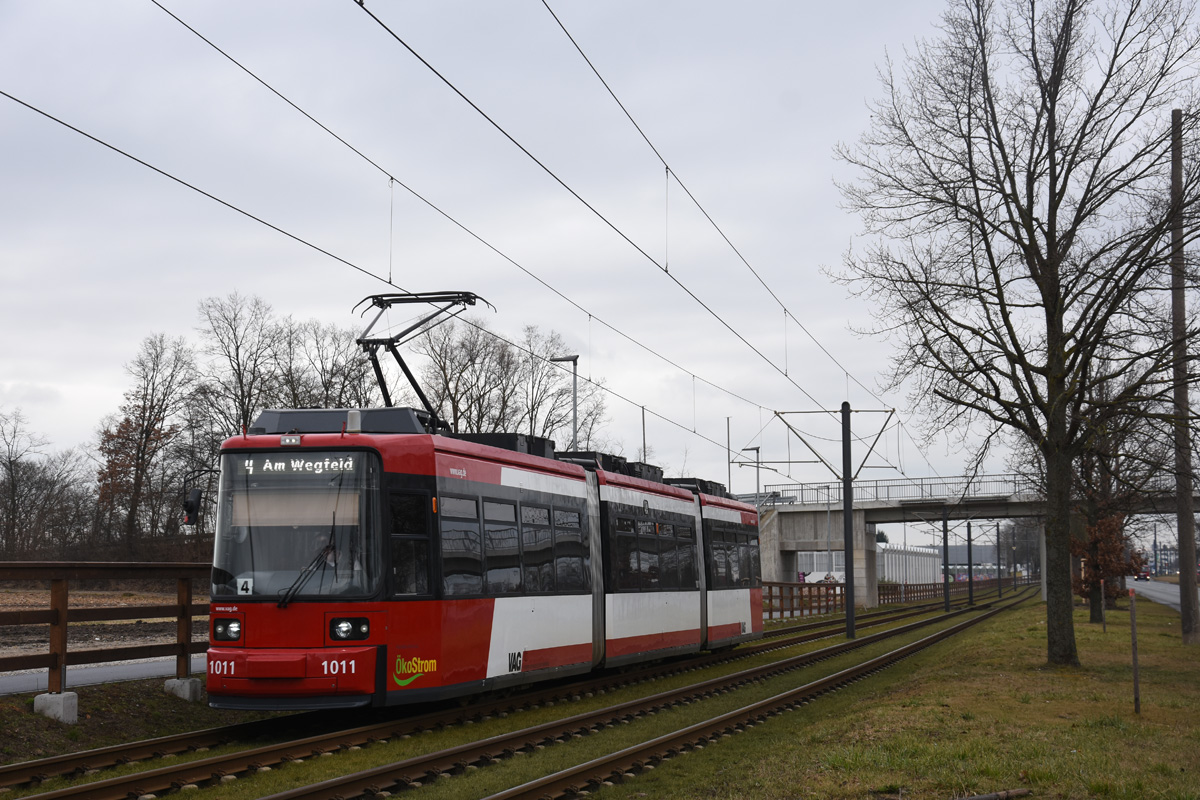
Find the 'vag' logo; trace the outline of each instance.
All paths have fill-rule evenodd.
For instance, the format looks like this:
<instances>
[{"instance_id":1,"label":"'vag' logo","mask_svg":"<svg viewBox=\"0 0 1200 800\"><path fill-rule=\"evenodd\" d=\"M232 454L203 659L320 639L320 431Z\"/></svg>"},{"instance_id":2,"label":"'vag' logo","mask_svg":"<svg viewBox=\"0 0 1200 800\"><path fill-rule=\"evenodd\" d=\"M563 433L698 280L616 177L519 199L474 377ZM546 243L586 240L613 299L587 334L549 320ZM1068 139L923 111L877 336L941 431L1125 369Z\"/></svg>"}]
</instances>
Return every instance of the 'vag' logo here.
<instances>
[{"instance_id":1,"label":"'vag' logo","mask_svg":"<svg viewBox=\"0 0 1200 800\"><path fill-rule=\"evenodd\" d=\"M521 651L508 653L508 666L509 672L520 672L522 668L522 660L523 652Z\"/></svg>"},{"instance_id":2,"label":"'vag' logo","mask_svg":"<svg viewBox=\"0 0 1200 800\"><path fill-rule=\"evenodd\" d=\"M426 674L437 672L438 667L436 659L425 659L418 657L406 659L402 656L397 656L392 677L395 684L404 688Z\"/></svg>"}]
</instances>

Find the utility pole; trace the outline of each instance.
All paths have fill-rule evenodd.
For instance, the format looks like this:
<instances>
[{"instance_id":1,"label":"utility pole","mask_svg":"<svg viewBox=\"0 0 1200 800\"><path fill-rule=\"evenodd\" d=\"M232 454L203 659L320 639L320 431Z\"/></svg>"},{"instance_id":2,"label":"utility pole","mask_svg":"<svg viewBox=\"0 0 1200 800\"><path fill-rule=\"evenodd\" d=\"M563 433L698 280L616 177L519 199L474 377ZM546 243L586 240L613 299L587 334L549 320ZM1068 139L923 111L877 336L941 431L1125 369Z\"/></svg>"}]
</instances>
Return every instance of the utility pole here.
<instances>
[{"instance_id":1,"label":"utility pole","mask_svg":"<svg viewBox=\"0 0 1200 800\"><path fill-rule=\"evenodd\" d=\"M1013 587L1014 593L1016 592L1018 583L1016 527L1014 525L1012 535L1012 553L1011 566L1013 581Z\"/></svg>"},{"instance_id":2,"label":"utility pole","mask_svg":"<svg viewBox=\"0 0 1200 800\"><path fill-rule=\"evenodd\" d=\"M756 479L755 505L757 508L760 504L760 467L761 463L759 446L754 446L743 448L743 451L755 451Z\"/></svg>"},{"instance_id":3,"label":"utility pole","mask_svg":"<svg viewBox=\"0 0 1200 800\"><path fill-rule=\"evenodd\" d=\"M948 508L943 505L942 516L943 546L943 575L944 597L944 609L947 613L951 610L950 591L949 555L948 548Z\"/></svg>"},{"instance_id":4,"label":"utility pole","mask_svg":"<svg viewBox=\"0 0 1200 800\"><path fill-rule=\"evenodd\" d=\"M1001 571L1001 542L1000 523L996 523L996 576L998 588L998 594L999 598L1003 598L1003 583Z\"/></svg>"},{"instance_id":5,"label":"utility pole","mask_svg":"<svg viewBox=\"0 0 1200 800\"><path fill-rule=\"evenodd\" d=\"M727 416L727 489L731 492L733 491L732 482L732 457L730 427L730 417Z\"/></svg>"},{"instance_id":6,"label":"utility pole","mask_svg":"<svg viewBox=\"0 0 1200 800\"><path fill-rule=\"evenodd\" d=\"M1159 551L1157 537L1157 524L1155 523L1153 527L1153 570L1152 574L1157 577L1160 573L1159 566Z\"/></svg>"},{"instance_id":7,"label":"utility pole","mask_svg":"<svg viewBox=\"0 0 1200 800\"><path fill-rule=\"evenodd\" d=\"M966 527L967 531L967 550L968 572L968 605L974 606L973 583L973 572L974 570L972 548L972 526L969 520Z\"/></svg>"},{"instance_id":8,"label":"utility pole","mask_svg":"<svg viewBox=\"0 0 1200 800\"><path fill-rule=\"evenodd\" d=\"M572 438L569 450L574 451L578 449L578 420L577 409L578 411L577 375L578 371L577 366L579 355L570 355L550 359L551 362L570 362L572 366Z\"/></svg>"},{"instance_id":9,"label":"utility pole","mask_svg":"<svg viewBox=\"0 0 1200 800\"><path fill-rule=\"evenodd\" d=\"M843 518L845 561L846 635L848 639L855 639L855 581L853 537L853 471L851 441L851 408L848 401L841 404L843 462L842 467L843 489Z\"/></svg>"},{"instance_id":10,"label":"utility pole","mask_svg":"<svg viewBox=\"0 0 1200 800\"><path fill-rule=\"evenodd\" d=\"M1177 518L1180 564L1180 601L1182 640L1184 644L1200 644L1200 602L1197 595L1197 563L1193 506L1193 480L1191 468L1191 417L1188 393L1185 292L1185 265L1183 241L1183 218L1182 111L1176 108L1172 112L1172 184L1171 188L1172 224L1171 284L1174 394L1174 424Z\"/></svg>"}]
</instances>

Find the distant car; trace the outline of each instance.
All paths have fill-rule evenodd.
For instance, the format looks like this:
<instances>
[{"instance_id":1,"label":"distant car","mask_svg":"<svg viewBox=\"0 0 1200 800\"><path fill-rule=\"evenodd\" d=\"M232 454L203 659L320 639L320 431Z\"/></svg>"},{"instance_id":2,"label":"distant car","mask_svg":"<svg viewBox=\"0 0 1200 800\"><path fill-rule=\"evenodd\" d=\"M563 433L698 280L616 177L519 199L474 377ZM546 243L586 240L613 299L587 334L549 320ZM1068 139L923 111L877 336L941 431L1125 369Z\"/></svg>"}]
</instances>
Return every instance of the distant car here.
<instances>
[{"instance_id":1,"label":"distant car","mask_svg":"<svg viewBox=\"0 0 1200 800\"><path fill-rule=\"evenodd\" d=\"M1142 581L1150 581L1150 573L1147 571L1141 571L1136 575L1135 580Z\"/></svg>"}]
</instances>

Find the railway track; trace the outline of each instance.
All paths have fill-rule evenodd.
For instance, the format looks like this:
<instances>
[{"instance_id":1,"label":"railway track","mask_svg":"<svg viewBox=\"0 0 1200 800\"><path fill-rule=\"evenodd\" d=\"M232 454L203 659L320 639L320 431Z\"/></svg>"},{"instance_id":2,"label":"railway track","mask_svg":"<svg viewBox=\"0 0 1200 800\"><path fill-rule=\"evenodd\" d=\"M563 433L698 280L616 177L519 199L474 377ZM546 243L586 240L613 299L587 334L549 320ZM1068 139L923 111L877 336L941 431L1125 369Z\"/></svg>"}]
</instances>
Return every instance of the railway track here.
<instances>
[{"instance_id":1,"label":"railway track","mask_svg":"<svg viewBox=\"0 0 1200 800\"><path fill-rule=\"evenodd\" d=\"M967 620L849 668L804 685L619 751L489 796L483 800L553 800L576 797L602 785L621 782L648 768L654 768L666 760L715 742L725 736L741 733L778 715L805 705L820 696L865 678L1021 603L1030 593L1026 589L1013 600ZM295 798L302 795L278 794L271 799Z\"/></svg>"},{"instance_id":2,"label":"railway track","mask_svg":"<svg viewBox=\"0 0 1200 800\"><path fill-rule=\"evenodd\" d=\"M66 775L90 773L118 766L169 756L185 755L239 742L281 736L281 723L275 719L187 733L50 757L34 761L0 766L0 789L20 787ZM775 629L766 634L764 641L751 646L714 654L701 654L685 661L624 670L610 675L574 682L587 684L578 688L577 693L598 692L624 684L634 683L697 666L721 662L836 634L845 623L841 616ZM289 717L284 725L294 735L297 729L312 731L346 728L337 722L345 716L320 712L312 712ZM899 610L890 610L858 615L866 627L925 613L939 606L936 602ZM557 701L576 691L569 686L547 690L543 686L522 693L520 704L531 705ZM430 727L442 727L462 721L460 717L449 718L455 711L443 712L449 719L441 720L435 713L428 721ZM502 701L511 708L514 699Z\"/></svg>"},{"instance_id":3,"label":"railway track","mask_svg":"<svg viewBox=\"0 0 1200 800\"><path fill-rule=\"evenodd\" d=\"M172 756L182 756L240 742L279 737L284 726L293 736L299 731L355 730L340 723L345 716L323 712L312 712L288 717L286 723L268 720L180 734L56 756L38 760L0 766L0 789L11 789L44 782L54 777L91 774L110 768ZM538 687L491 705L474 705L474 718L565 699L573 695L593 694L694 668L707 666L836 635L844 628L844 617L840 616L772 629L765 633L761 642L721 652L700 654L686 659L626 670L557 687ZM857 615L858 628L868 628L932 612L941 607L941 602L932 602L899 609L890 609ZM409 718L414 730L444 727L464 721L461 712L450 710Z\"/></svg>"},{"instance_id":4,"label":"railway track","mask_svg":"<svg viewBox=\"0 0 1200 800\"><path fill-rule=\"evenodd\" d=\"M447 711L443 709L229 753L151 769L136 774L84 783L36 795L39 800L86 797L98 800L160 795L186 787L211 785L284 764L471 721L485 721L517 710L600 695L618 688L711 665L715 661L758 654L837 633L838 620L795 626L766 641L721 654L706 654L696 658L580 681ZM558 741L584 735L664 709L700 700L945 620L946 614L927 619L666 692L408 760L338 779L336 787L328 782L282 794L277 798L350 797L418 784L432 776L446 775ZM120 747L0 768L0 785L43 780L52 775L89 773L103 766L168 754L199 751L247 736L262 736L267 726L256 724L132 744L123 753ZM919 608L902 612L879 612L858 617L876 625L888 624L902 617L928 613L929 609ZM970 609L961 609L948 616L966 614Z\"/></svg>"}]
</instances>

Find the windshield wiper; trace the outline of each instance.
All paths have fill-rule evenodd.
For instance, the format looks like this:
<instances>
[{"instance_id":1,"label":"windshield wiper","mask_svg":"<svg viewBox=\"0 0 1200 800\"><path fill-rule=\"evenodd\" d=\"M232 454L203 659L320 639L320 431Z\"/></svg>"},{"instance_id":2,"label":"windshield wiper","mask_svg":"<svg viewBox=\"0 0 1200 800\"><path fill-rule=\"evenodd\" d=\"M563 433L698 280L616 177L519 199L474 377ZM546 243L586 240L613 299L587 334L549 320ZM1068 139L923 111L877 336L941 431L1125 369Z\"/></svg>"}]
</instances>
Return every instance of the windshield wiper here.
<instances>
[{"instance_id":1,"label":"windshield wiper","mask_svg":"<svg viewBox=\"0 0 1200 800\"><path fill-rule=\"evenodd\" d=\"M333 524L331 528L329 541L301 571L291 586L285 591L276 607L283 609L290 603L316 571L319 564L323 572L327 565L327 557L335 548L335 544L336 510L333 516Z\"/></svg>"}]
</instances>

